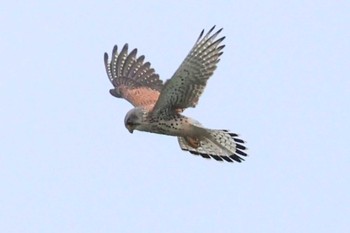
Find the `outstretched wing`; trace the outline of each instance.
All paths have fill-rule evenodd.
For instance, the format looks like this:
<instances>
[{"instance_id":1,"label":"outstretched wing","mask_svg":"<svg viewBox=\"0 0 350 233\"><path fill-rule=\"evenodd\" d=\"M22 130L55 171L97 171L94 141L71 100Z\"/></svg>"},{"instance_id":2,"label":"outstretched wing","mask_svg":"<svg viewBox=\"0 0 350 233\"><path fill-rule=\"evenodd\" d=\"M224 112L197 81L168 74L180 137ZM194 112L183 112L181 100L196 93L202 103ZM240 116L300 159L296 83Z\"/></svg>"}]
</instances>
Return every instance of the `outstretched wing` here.
<instances>
[{"instance_id":1,"label":"outstretched wing","mask_svg":"<svg viewBox=\"0 0 350 233\"><path fill-rule=\"evenodd\" d=\"M219 44L226 38L223 37L216 39L222 29L218 30L213 35L214 25L204 37L204 29L201 33L194 46L190 52L170 80L167 80L156 104L153 110L154 115L162 112L173 113L176 111L190 107L195 107L206 85L207 81L213 73L216 68L224 46Z\"/></svg>"},{"instance_id":2,"label":"outstretched wing","mask_svg":"<svg viewBox=\"0 0 350 233\"><path fill-rule=\"evenodd\" d=\"M104 61L107 74L114 87L114 89L109 90L112 95L118 98L124 98L136 107L141 106L154 105L158 99L160 91L163 87L163 82L159 78L159 76L151 66L150 62L144 62L145 57L143 55L137 58L137 48L128 53L128 45L126 43L118 55L118 47L114 46L110 63L109 61L108 54L104 53Z\"/></svg>"}]
</instances>

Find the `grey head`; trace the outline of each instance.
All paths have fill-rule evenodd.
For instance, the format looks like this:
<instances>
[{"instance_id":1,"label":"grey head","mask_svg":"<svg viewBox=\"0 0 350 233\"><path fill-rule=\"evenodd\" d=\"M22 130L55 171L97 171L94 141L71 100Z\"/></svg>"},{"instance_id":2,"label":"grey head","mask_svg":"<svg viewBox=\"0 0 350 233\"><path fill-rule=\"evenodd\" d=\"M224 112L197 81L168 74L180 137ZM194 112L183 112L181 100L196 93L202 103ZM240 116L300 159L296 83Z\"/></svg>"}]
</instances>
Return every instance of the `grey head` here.
<instances>
[{"instance_id":1,"label":"grey head","mask_svg":"<svg viewBox=\"0 0 350 233\"><path fill-rule=\"evenodd\" d=\"M131 109L126 115L124 121L125 126L131 134L135 130L146 131L145 128L147 128L147 123L145 122L147 115L148 112L144 109L140 107L138 107Z\"/></svg>"}]
</instances>

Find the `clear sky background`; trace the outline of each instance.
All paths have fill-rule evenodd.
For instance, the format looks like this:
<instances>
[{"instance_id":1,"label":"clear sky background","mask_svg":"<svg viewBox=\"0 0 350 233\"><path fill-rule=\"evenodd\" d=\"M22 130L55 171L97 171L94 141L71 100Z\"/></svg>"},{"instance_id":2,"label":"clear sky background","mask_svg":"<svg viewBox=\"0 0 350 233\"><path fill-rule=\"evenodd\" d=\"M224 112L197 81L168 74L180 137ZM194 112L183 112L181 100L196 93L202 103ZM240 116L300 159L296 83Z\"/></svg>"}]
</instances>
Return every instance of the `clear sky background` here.
<instances>
[{"instance_id":1,"label":"clear sky background","mask_svg":"<svg viewBox=\"0 0 350 233\"><path fill-rule=\"evenodd\" d=\"M0 6L0 66L1 70L0 95L0 233L26 233L161 232L174 233L199 232L203 233L260 232L350 232L350 30L349 1L223 1L113 1L7 1ZM176 138L138 132L131 134L125 129L123 121L126 113L132 106L124 100L114 98L107 92L111 87L104 70L103 52L110 53L114 45L129 43L130 48L138 48L163 79L169 79L189 51L202 29L209 29L214 25L224 28L222 35L226 36L224 54L197 107L184 112L208 127L229 129L240 134L249 147L249 157L241 164L222 163L197 157L180 150Z\"/></svg>"}]
</instances>

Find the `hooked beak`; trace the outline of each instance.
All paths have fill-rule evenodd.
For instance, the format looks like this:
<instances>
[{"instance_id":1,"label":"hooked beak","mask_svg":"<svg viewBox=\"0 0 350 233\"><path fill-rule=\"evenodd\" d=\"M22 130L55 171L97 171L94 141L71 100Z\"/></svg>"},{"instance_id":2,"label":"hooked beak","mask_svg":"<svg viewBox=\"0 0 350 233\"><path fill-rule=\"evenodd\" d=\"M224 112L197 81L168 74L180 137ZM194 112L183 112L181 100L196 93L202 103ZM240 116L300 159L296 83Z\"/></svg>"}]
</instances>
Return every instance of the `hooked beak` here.
<instances>
[{"instance_id":1,"label":"hooked beak","mask_svg":"<svg viewBox=\"0 0 350 233\"><path fill-rule=\"evenodd\" d=\"M134 129L129 125L125 127L128 129L129 133L133 133L134 131Z\"/></svg>"},{"instance_id":2,"label":"hooked beak","mask_svg":"<svg viewBox=\"0 0 350 233\"><path fill-rule=\"evenodd\" d=\"M127 125L126 127L131 134L132 134L134 130L131 125Z\"/></svg>"}]
</instances>

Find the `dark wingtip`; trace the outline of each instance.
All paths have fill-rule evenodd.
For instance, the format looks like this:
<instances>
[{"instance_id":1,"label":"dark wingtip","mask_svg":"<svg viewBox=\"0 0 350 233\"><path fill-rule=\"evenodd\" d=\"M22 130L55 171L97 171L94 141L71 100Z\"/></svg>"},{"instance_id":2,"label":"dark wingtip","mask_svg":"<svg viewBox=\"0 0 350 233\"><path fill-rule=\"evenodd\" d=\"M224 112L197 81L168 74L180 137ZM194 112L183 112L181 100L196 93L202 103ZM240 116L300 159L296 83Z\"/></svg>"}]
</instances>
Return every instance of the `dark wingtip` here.
<instances>
[{"instance_id":1,"label":"dark wingtip","mask_svg":"<svg viewBox=\"0 0 350 233\"><path fill-rule=\"evenodd\" d=\"M197 40L198 43L201 39L204 33L204 29L203 29L200 34Z\"/></svg>"},{"instance_id":2,"label":"dark wingtip","mask_svg":"<svg viewBox=\"0 0 350 233\"><path fill-rule=\"evenodd\" d=\"M137 62L141 62L142 63L144 61L145 57L146 56L142 55L137 59Z\"/></svg>"},{"instance_id":3,"label":"dark wingtip","mask_svg":"<svg viewBox=\"0 0 350 233\"><path fill-rule=\"evenodd\" d=\"M192 154L196 155L200 155L200 153L199 152L187 150L188 151Z\"/></svg>"},{"instance_id":4,"label":"dark wingtip","mask_svg":"<svg viewBox=\"0 0 350 233\"><path fill-rule=\"evenodd\" d=\"M136 48L131 51L129 56L131 56L136 57L137 53L137 48Z\"/></svg>"},{"instance_id":5,"label":"dark wingtip","mask_svg":"<svg viewBox=\"0 0 350 233\"><path fill-rule=\"evenodd\" d=\"M244 159L234 154L228 157L230 157L230 158L237 162L242 163L240 162L244 161Z\"/></svg>"},{"instance_id":6,"label":"dark wingtip","mask_svg":"<svg viewBox=\"0 0 350 233\"><path fill-rule=\"evenodd\" d=\"M246 150L246 147L240 144L236 144L236 148L242 150Z\"/></svg>"},{"instance_id":7,"label":"dark wingtip","mask_svg":"<svg viewBox=\"0 0 350 233\"><path fill-rule=\"evenodd\" d=\"M108 62L109 57L107 53L105 51L104 56L104 61L106 65Z\"/></svg>"},{"instance_id":8,"label":"dark wingtip","mask_svg":"<svg viewBox=\"0 0 350 233\"><path fill-rule=\"evenodd\" d=\"M223 29L224 28L220 28L217 32L218 35ZM225 38L225 37L224 36L224 38Z\"/></svg>"},{"instance_id":9,"label":"dark wingtip","mask_svg":"<svg viewBox=\"0 0 350 233\"><path fill-rule=\"evenodd\" d=\"M233 163L232 162L234 161L229 157L225 156L221 156L221 158L225 160L227 162Z\"/></svg>"},{"instance_id":10,"label":"dark wingtip","mask_svg":"<svg viewBox=\"0 0 350 233\"><path fill-rule=\"evenodd\" d=\"M208 31L208 35L209 34L215 29L216 25L211 26L213 27Z\"/></svg>"},{"instance_id":11,"label":"dark wingtip","mask_svg":"<svg viewBox=\"0 0 350 233\"><path fill-rule=\"evenodd\" d=\"M244 156L248 156L247 153L244 152L240 150L236 150L236 153L239 155Z\"/></svg>"},{"instance_id":12,"label":"dark wingtip","mask_svg":"<svg viewBox=\"0 0 350 233\"><path fill-rule=\"evenodd\" d=\"M113 55L118 53L118 47L116 44L113 48L112 53Z\"/></svg>"},{"instance_id":13,"label":"dark wingtip","mask_svg":"<svg viewBox=\"0 0 350 233\"><path fill-rule=\"evenodd\" d=\"M218 44L222 42L226 37L224 36L220 38L216 41L214 42ZM220 50L224 48L225 46L226 45L222 45L218 47L217 50Z\"/></svg>"},{"instance_id":14,"label":"dark wingtip","mask_svg":"<svg viewBox=\"0 0 350 233\"><path fill-rule=\"evenodd\" d=\"M232 137L238 137L239 135L235 133L230 133L228 134ZM224 132L229 132L227 130Z\"/></svg>"},{"instance_id":15,"label":"dark wingtip","mask_svg":"<svg viewBox=\"0 0 350 233\"><path fill-rule=\"evenodd\" d=\"M121 53L127 53L128 49L128 44L126 43L123 47L121 51Z\"/></svg>"},{"instance_id":16,"label":"dark wingtip","mask_svg":"<svg viewBox=\"0 0 350 233\"><path fill-rule=\"evenodd\" d=\"M217 161L223 161L223 158L219 156L215 155L211 155L211 157L215 159Z\"/></svg>"},{"instance_id":17,"label":"dark wingtip","mask_svg":"<svg viewBox=\"0 0 350 233\"><path fill-rule=\"evenodd\" d=\"M200 154L203 158L210 159L210 156L207 154L200 153Z\"/></svg>"},{"instance_id":18,"label":"dark wingtip","mask_svg":"<svg viewBox=\"0 0 350 233\"><path fill-rule=\"evenodd\" d=\"M215 32L211 37L215 37L224 29L222 28L221 28ZM216 26L213 26L209 31L207 34L209 36L214 30Z\"/></svg>"},{"instance_id":19,"label":"dark wingtip","mask_svg":"<svg viewBox=\"0 0 350 233\"><path fill-rule=\"evenodd\" d=\"M241 139L237 138L233 138L233 140L237 143L245 143L245 141Z\"/></svg>"}]
</instances>

